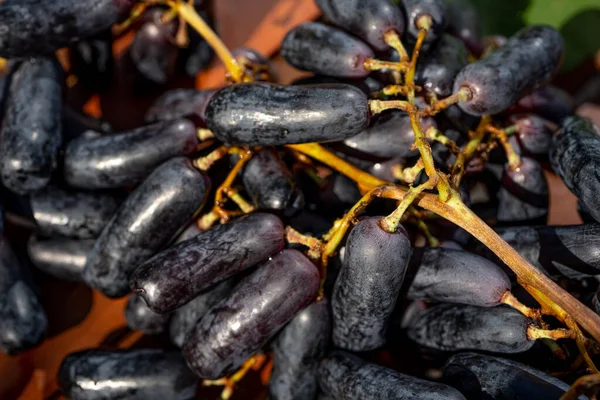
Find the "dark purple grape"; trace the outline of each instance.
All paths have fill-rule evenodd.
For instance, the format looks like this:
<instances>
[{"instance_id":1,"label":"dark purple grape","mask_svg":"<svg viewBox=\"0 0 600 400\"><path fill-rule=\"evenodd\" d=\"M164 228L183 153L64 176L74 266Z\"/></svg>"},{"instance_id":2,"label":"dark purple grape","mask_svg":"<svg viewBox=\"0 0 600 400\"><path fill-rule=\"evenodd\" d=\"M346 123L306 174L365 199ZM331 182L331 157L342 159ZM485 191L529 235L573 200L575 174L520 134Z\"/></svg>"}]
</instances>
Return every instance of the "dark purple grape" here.
<instances>
[{"instance_id":1,"label":"dark purple grape","mask_svg":"<svg viewBox=\"0 0 600 400\"><path fill-rule=\"evenodd\" d=\"M445 0L447 7L446 14L446 18L448 26L448 32L463 41L471 53L478 57L483 52L483 48L481 24L481 19L471 0Z\"/></svg>"},{"instance_id":2,"label":"dark purple grape","mask_svg":"<svg viewBox=\"0 0 600 400\"><path fill-rule=\"evenodd\" d=\"M62 68L55 59L41 57L24 61L12 75L9 98L7 100L6 114L2 128L0 144L0 171L3 185L21 195L41 189L48 184L52 172L57 164L58 151L62 142L61 128L62 98ZM2 10L7 3L14 2L0 2L0 21L5 21L2 17ZM22 31L26 26L18 26L18 30ZM0 43L0 49L4 48Z\"/></svg>"},{"instance_id":3,"label":"dark purple grape","mask_svg":"<svg viewBox=\"0 0 600 400\"><path fill-rule=\"evenodd\" d=\"M322 12L325 18L334 24L349 31L364 40L377 50L383 51L389 48L384 39L384 35L389 31L396 31L400 37L404 31L405 25L403 11L388 0L315 0L315 2Z\"/></svg>"},{"instance_id":4,"label":"dark purple grape","mask_svg":"<svg viewBox=\"0 0 600 400\"><path fill-rule=\"evenodd\" d=\"M110 297L124 296L129 290L129 277L136 267L144 262L163 248L190 220L204 203L210 188L208 177L196 170L187 158L174 158L155 169L142 184L133 191L107 224L88 255L83 275L85 282Z\"/></svg>"},{"instance_id":5,"label":"dark purple grape","mask_svg":"<svg viewBox=\"0 0 600 400\"><path fill-rule=\"evenodd\" d=\"M333 351L321 365L319 369L319 384L324 393L330 395L335 399L357 400L464 400L463 396L458 391L447 385L428 381L411 376L399 373L391 369L366 362L352 354L341 351Z\"/></svg>"},{"instance_id":6,"label":"dark purple grape","mask_svg":"<svg viewBox=\"0 0 600 400\"><path fill-rule=\"evenodd\" d=\"M408 328L408 337L420 345L435 349L448 351L467 350L477 350L501 353L517 353L525 351L531 348L536 341L528 339L527 331L530 324L529 319L519 312L506 306L500 306L488 308L463 305L445 304L439 304L423 312Z\"/></svg>"},{"instance_id":7,"label":"dark purple grape","mask_svg":"<svg viewBox=\"0 0 600 400\"><path fill-rule=\"evenodd\" d=\"M598 289L592 298L592 302L593 310L598 314L600 314L600 285Z\"/></svg>"},{"instance_id":8,"label":"dark purple grape","mask_svg":"<svg viewBox=\"0 0 600 400\"><path fill-rule=\"evenodd\" d=\"M384 344L388 321L396 302L411 254L410 240L407 233L401 225L395 233L386 232L380 225L381 217L371 217L361 221L353 228L346 242L345 253L340 273L336 280L331 299L333 312L333 342L338 347L355 351L371 350Z\"/></svg>"},{"instance_id":9,"label":"dark purple grape","mask_svg":"<svg viewBox=\"0 0 600 400\"><path fill-rule=\"evenodd\" d=\"M315 298L319 285L319 274L317 268L301 253L296 250L288 249L279 253L242 280L233 290L228 297L213 308L199 321L184 348L183 353L190 367L203 379L216 379L240 367L244 361L266 344L272 336Z\"/></svg>"},{"instance_id":10,"label":"dark purple grape","mask_svg":"<svg viewBox=\"0 0 600 400\"><path fill-rule=\"evenodd\" d=\"M600 225L594 223L585 225L563 226L507 227L497 229L497 233L514 249L529 262L544 273L551 276L565 276L572 279L576 279L598 275L600 271L600 261L598 257L600 250ZM478 245L475 249L476 253L493 260L497 260L495 255L482 245Z\"/></svg>"},{"instance_id":11,"label":"dark purple grape","mask_svg":"<svg viewBox=\"0 0 600 400\"><path fill-rule=\"evenodd\" d=\"M317 375L319 363L324 356L330 340L331 332L331 314L329 302L324 299L309 306L295 316L278 335L273 345L273 368L269 383L269 398L273 400L291 400L314 399L318 391Z\"/></svg>"},{"instance_id":12,"label":"dark purple grape","mask_svg":"<svg viewBox=\"0 0 600 400\"><path fill-rule=\"evenodd\" d=\"M432 23L431 28L427 34L424 43L425 47L434 42L442 33L446 29L447 21L447 6L444 0L402 0L402 4L406 13L407 21L407 32L412 39L416 41L419 31L417 24L419 18L427 15L431 17Z\"/></svg>"},{"instance_id":13,"label":"dark purple grape","mask_svg":"<svg viewBox=\"0 0 600 400\"><path fill-rule=\"evenodd\" d=\"M115 135L104 135L93 139L79 138L69 143L65 152L64 165L64 177L69 185L86 189L115 188L135 185L141 181L157 166L173 157L192 154L196 149L198 142L195 125L184 118L175 120L159 122Z\"/></svg>"},{"instance_id":14,"label":"dark purple grape","mask_svg":"<svg viewBox=\"0 0 600 400\"><path fill-rule=\"evenodd\" d=\"M29 258L35 267L57 278L72 281L82 281L82 274L86 261L87 254L91 251L94 244L94 240L76 240L64 238L59 238L43 239L32 235L27 244L27 250Z\"/></svg>"},{"instance_id":15,"label":"dark purple grape","mask_svg":"<svg viewBox=\"0 0 600 400\"><path fill-rule=\"evenodd\" d=\"M225 299L235 284L234 277L221 282L208 289L186 304L177 309L173 312L169 328L170 339L175 346L182 348L187 341L188 337L194 329L197 322L213 307L218 303Z\"/></svg>"},{"instance_id":16,"label":"dark purple grape","mask_svg":"<svg viewBox=\"0 0 600 400\"><path fill-rule=\"evenodd\" d=\"M107 122L75 110L67 105L63 107L62 125L63 145L83 135L88 136L91 134L97 136L107 133L112 133L113 131L111 125Z\"/></svg>"},{"instance_id":17,"label":"dark purple grape","mask_svg":"<svg viewBox=\"0 0 600 400\"><path fill-rule=\"evenodd\" d=\"M50 186L29 196L33 215L39 231L42 235L49 236L57 235L82 239L96 238L117 209L121 200L113 195L94 192L67 191L54 186Z\"/></svg>"},{"instance_id":18,"label":"dark purple grape","mask_svg":"<svg viewBox=\"0 0 600 400\"><path fill-rule=\"evenodd\" d=\"M128 327L133 330L138 330L147 335L155 335L165 332L168 326L171 315L169 314L159 314L152 311L146 304L143 298L135 294L134 294L129 297L124 313L126 322Z\"/></svg>"},{"instance_id":19,"label":"dark purple grape","mask_svg":"<svg viewBox=\"0 0 600 400\"><path fill-rule=\"evenodd\" d=\"M472 305L483 307L490 307L499 305L503 296L511 289L511 283L508 277L499 266L482 257L465 251L445 248L423 248L422 250L415 249L411 263L418 265L418 270L410 286L406 297L411 300L423 300Z\"/></svg>"},{"instance_id":20,"label":"dark purple grape","mask_svg":"<svg viewBox=\"0 0 600 400\"><path fill-rule=\"evenodd\" d=\"M504 166L502 181L502 185L498 193L498 206L497 217L499 223L510 224L545 224L548 216L549 200L549 194L548 187L543 170L539 163L533 159L526 157L521 157L519 167L512 170L507 162Z\"/></svg>"},{"instance_id":21,"label":"dark purple grape","mask_svg":"<svg viewBox=\"0 0 600 400\"><path fill-rule=\"evenodd\" d=\"M138 267L132 275L130 282L132 290L144 298L152 310L161 313L166 313L184 305L210 286L267 259L282 250L285 244L283 223L275 215L255 213L226 224L215 226L209 230L165 250Z\"/></svg>"},{"instance_id":22,"label":"dark purple grape","mask_svg":"<svg viewBox=\"0 0 600 400\"><path fill-rule=\"evenodd\" d=\"M237 60L246 61L254 64L261 65L269 65L269 58L257 51L253 49L246 47L239 47L232 50L233 57Z\"/></svg>"},{"instance_id":23,"label":"dark purple grape","mask_svg":"<svg viewBox=\"0 0 600 400\"><path fill-rule=\"evenodd\" d=\"M444 367L442 381L456 388L468 399L513 400L524 399L555 400L560 398L569 389L569 385L534 368L511 360L475 353L459 353L450 358Z\"/></svg>"},{"instance_id":24,"label":"dark purple grape","mask_svg":"<svg viewBox=\"0 0 600 400\"><path fill-rule=\"evenodd\" d=\"M563 119L573 114L575 109L574 102L570 94L563 90L553 85L547 85L521 98L514 107L515 111L536 114L557 124L562 123Z\"/></svg>"},{"instance_id":25,"label":"dark purple grape","mask_svg":"<svg viewBox=\"0 0 600 400\"><path fill-rule=\"evenodd\" d=\"M7 0L0 3L0 57L9 58L15 58L35 56L47 54L108 29L120 19L126 17L136 1L132 0L59 0L46 2L41 8L39 0Z\"/></svg>"},{"instance_id":26,"label":"dark purple grape","mask_svg":"<svg viewBox=\"0 0 600 400\"><path fill-rule=\"evenodd\" d=\"M186 241L196 236L202 232L195 221L194 221L183 230L177 237L174 242L174 244L177 244L181 242Z\"/></svg>"},{"instance_id":27,"label":"dark purple grape","mask_svg":"<svg viewBox=\"0 0 600 400\"><path fill-rule=\"evenodd\" d=\"M114 61L112 51L112 34L109 29L99 34L76 43L71 48L69 53L72 71L77 77L79 81L88 89L94 91L103 91L109 88L113 79L114 65Z\"/></svg>"},{"instance_id":28,"label":"dark purple grape","mask_svg":"<svg viewBox=\"0 0 600 400\"><path fill-rule=\"evenodd\" d=\"M163 22L160 17L164 10L160 9L150 10L147 20L137 31L134 39L129 49L129 53L135 67L142 77L153 83L160 84L165 84L176 74L177 61L179 54L179 48L172 42L177 32L177 20L172 20L168 22Z\"/></svg>"},{"instance_id":29,"label":"dark purple grape","mask_svg":"<svg viewBox=\"0 0 600 400\"><path fill-rule=\"evenodd\" d=\"M189 116L203 121L205 116L205 111L209 101L217 90L209 89L204 90L188 89L174 89L164 93L156 100L146 113L145 118L146 122L153 122L174 119Z\"/></svg>"},{"instance_id":30,"label":"dark purple grape","mask_svg":"<svg viewBox=\"0 0 600 400\"><path fill-rule=\"evenodd\" d=\"M600 201L600 177L597 172L600 167L600 130L593 124L591 120L579 117L570 117L565 119L558 133L553 137L550 154L550 158L554 171L559 175L566 185L579 199L590 214L596 221L600 221Z\"/></svg>"},{"instance_id":31,"label":"dark purple grape","mask_svg":"<svg viewBox=\"0 0 600 400\"><path fill-rule=\"evenodd\" d=\"M400 111L390 111L378 116L368 128L359 134L345 140L344 144L351 149L357 152L364 153L385 159L394 158L401 160L414 156L418 154L418 150L411 150L411 147L414 142L414 133L407 113ZM425 130L432 126L437 127L434 119L429 117L421 118L421 127Z\"/></svg>"},{"instance_id":32,"label":"dark purple grape","mask_svg":"<svg viewBox=\"0 0 600 400\"><path fill-rule=\"evenodd\" d=\"M561 35L554 29L548 26L540 25L534 25L523 29L510 38L507 43L484 58L466 66L457 76L454 83L454 92L458 92L463 87L470 89L473 97L469 100L458 104L466 112L474 115L495 114L505 110L518 101L522 96L546 83L558 68L562 58L564 45Z\"/></svg>"},{"instance_id":33,"label":"dark purple grape","mask_svg":"<svg viewBox=\"0 0 600 400\"><path fill-rule=\"evenodd\" d=\"M181 355L177 352L153 349L104 350L94 349L72 353L64 359L58 371L57 378L60 389L69 399L99 400L103 399L158 400L187 400L194 397L198 380L191 371L187 368Z\"/></svg>"},{"instance_id":34,"label":"dark purple grape","mask_svg":"<svg viewBox=\"0 0 600 400\"><path fill-rule=\"evenodd\" d=\"M340 84L297 86L286 86L267 83L248 83L230 85L218 91L209 102L206 112L206 121L216 138L228 145L260 146L315 142L325 142L341 140L352 136L367 128L369 120L368 98L358 89L349 85Z\"/></svg>"},{"instance_id":35,"label":"dark purple grape","mask_svg":"<svg viewBox=\"0 0 600 400\"><path fill-rule=\"evenodd\" d=\"M274 149L262 149L253 156L244 169L242 175L242 180L246 191L250 196L254 204L258 209L283 212L287 215L292 215L304 207L304 198L301 191L296 187L292 173L280 159Z\"/></svg>"},{"instance_id":36,"label":"dark purple grape","mask_svg":"<svg viewBox=\"0 0 600 400\"><path fill-rule=\"evenodd\" d=\"M47 319L43 308L32 289L28 284L24 265L20 265L6 238L1 238L0 243L0 351L10 355L17 354L33 347L40 343L47 328Z\"/></svg>"},{"instance_id":37,"label":"dark purple grape","mask_svg":"<svg viewBox=\"0 0 600 400\"><path fill-rule=\"evenodd\" d=\"M368 46L361 41L342 31L319 23L311 22L296 26L288 32L282 44L281 54L287 62L297 68L329 76L352 78L364 78L371 72L364 67L366 60L374 58L374 53Z\"/></svg>"},{"instance_id":38,"label":"dark purple grape","mask_svg":"<svg viewBox=\"0 0 600 400\"><path fill-rule=\"evenodd\" d=\"M468 64L468 53L464 44L459 40L447 34L443 34L440 38L417 65L415 77L415 83L420 86L426 91L434 93L440 98L448 96L452 94L454 79L461 69Z\"/></svg>"},{"instance_id":39,"label":"dark purple grape","mask_svg":"<svg viewBox=\"0 0 600 400\"><path fill-rule=\"evenodd\" d=\"M531 114L518 114L510 117L508 121L516 127L516 134L509 137L509 140L515 149L519 149L521 154L527 155L543 159L548 156L550 149L554 131L552 123L538 116Z\"/></svg>"},{"instance_id":40,"label":"dark purple grape","mask_svg":"<svg viewBox=\"0 0 600 400\"><path fill-rule=\"evenodd\" d=\"M352 85L361 90L365 95L370 96L374 92L380 91L384 88L384 84L369 76L363 79L349 79L337 78L329 76L314 75L311 76L299 78L293 81L291 85L306 85L340 83Z\"/></svg>"}]
</instances>

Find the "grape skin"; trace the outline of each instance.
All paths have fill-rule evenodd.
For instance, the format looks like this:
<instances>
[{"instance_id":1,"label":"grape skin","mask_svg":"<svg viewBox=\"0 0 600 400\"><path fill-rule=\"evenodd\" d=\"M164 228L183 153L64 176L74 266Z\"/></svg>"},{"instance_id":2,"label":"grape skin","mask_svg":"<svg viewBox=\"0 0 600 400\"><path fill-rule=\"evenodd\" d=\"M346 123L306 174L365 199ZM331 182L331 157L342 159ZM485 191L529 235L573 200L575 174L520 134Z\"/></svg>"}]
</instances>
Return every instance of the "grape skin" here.
<instances>
[{"instance_id":1,"label":"grape skin","mask_svg":"<svg viewBox=\"0 0 600 400\"><path fill-rule=\"evenodd\" d=\"M510 111L526 112L536 114L553 122L559 124L567 117L573 115L575 109L574 105L574 101L570 94L555 86L551 85L546 85L521 98Z\"/></svg>"},{"instance_id":2,"label":"grape skin","mask_svg":"<svg viewBox=\"0 0 600 400\"><path fill-rule=\"evenodd\" d=\"M83 280L82 275L87 256L94 244L95 240L91 239L81 240L62 238L42 238L32 235L28 241L27 246L27 250L29 258L35 267L55 277L60 279L79 282Z\"/></svg>"},{"instance_id":3,"label":"grape skin","mask_svg":"<svg viewBox=\"0 0 600 400\"><path fill-rule=\"evenodd\" d=\"M154 335L162 333L167 329L171 315L169 314L159 314L152 311L146 304L143 298L133 293L129 298L124 311L125 319L128 327L133 330L138 330L147 335Z\"/></svg>"},{"instance_id":4,"label":"grape skin","mask_svg":"<svg viewBox=\"0 0 600 400\"><path fill-rule=\"evenodd\" d=\"M239 368L243 362L265 345L272 336L315 298L319 285L319 274L317 268L298 250L287 249L275 256L246 277L237 285L226 299L213 308L199 321L183 351L189 367L204 379L216 379Z\"/></svg>"},{"instance_id":5,"label":"grape skin","mask_svg":"<svg viewBox=\"0 0 600 400\"><path fill-rule=\"evenodd\" d=\"M510 116L509 121L516 126L517 134L509 137L509 141L515 150L522 154L538 159L546 159L550 151L554 130L552 126L552 123L534 114L518 114Z\"/></svg>"},{"instance_id":6,"label":"grape skin","mask_svg":"<svg viewBox=\"0 0 600 400\"><path fill-rule=\"evenodd\" d=\"M480 23L480 18L473 4L470 0L444 0L447 6L446 17L448 25L448 32L463 41L468 48L475 56L479 56L483 51L482 35Z\"/></svg>"},{"instance_id":7,"label":"grape skin","mask_svg":"<svg viewBox=\"0 0 600 400\"><path fill-rule=\"evenodd\" d=\"M131 276L130 284L133 291L141 295L155 312L164 313L174 310L193 299L203 290L218 282L255 265L280 252L285 246L283 223L274 215L259 213L254 213L230 223L216 226L188 240L168 248L139 266Z\"/></svg>"},{"instance_id":8,"label":"grape skin","mask_svg":"<svg viewBox=\"0 0 600 400\"><path fill-rule=\"evenodd\" d=\"M201 90L191 89L173 89L166 92L160 96L146 112L145 119L146 123L152 123L158 121L170 120L188 116L194 119L204 120L205 115L205 111L209 101L217 91L212 89Z\"/></svg>"},{"instance_id":9,"label":"grape skin","mask_svg":"<svg viewBox=\"0 0 600 400\"><path fill-rule=\"evenodd\" d=\"M419 29L416 24L419 18L426 15L430 16L432 21L432 25L425 38L424 47L426 48L436 40L446 28L447 22L446 16L447 10L447 6L444 0L402 0L402 5L404 8L407 18L407 32L413 40L416 40L419 32Z\"/></svg>"},{"instance_id":10,"label":"grape skin","mask_svg":"<svg viewBox=\"0 0 600 400\"><path fill-rule=\"evenodd\" d=\"M194 168L189 160L184 158L174 158L155 169L142 184L133 191L105 227L88 256L83 274L83 278L88 285L101 291L109 297L121 297L129 292L129 277L135 268L161 250L189 221L202 206L210 190L210 182L207 177Z\"/></svg>"}]
</instances>

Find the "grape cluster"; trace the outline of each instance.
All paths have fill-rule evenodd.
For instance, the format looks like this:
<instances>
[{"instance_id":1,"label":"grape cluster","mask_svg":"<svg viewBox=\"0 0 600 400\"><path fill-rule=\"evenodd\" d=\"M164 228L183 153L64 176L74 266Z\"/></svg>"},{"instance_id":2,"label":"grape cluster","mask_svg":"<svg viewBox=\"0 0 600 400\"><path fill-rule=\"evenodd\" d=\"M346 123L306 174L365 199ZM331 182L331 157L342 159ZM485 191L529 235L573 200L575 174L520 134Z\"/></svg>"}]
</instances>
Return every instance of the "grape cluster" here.
<instances>
[{"instance_id":1,"label":"grape cluster","mask_svg":"<svg viewBox=\"0 0 600 400\"><path fill-rule=\"evenodd\" d=\"M150 349L90 349L66 355L56 378L63 394L72 399L191 399L199 386L225 386L221 397L227 399L251 368L269 376L268 395L270 399L559 399L570 387L548 373L570 369L569 381L594 369L598 344L585 336L599 340L597 276L600 272L600 192L600 131L589 120L574 116L569 94L548 84L560 66L564 48L560 33L546 25L529 26L490 47L481 34L476 11L466 0L314 0L324 18L292 27L281 43L281 55L291 66L311 74L287 85L272 82L267 59L250 48L229 52L211 30L204 2L109 0L0 1L0 57L6 58L0 82L0 175L2 186L0 258L0 350L12 356L39 345L49 327L35 284L49 276L84 284L111 298L129 297L124 313L128 327L148 335L168 335L171 345ZM126 58L145 85L164 85L181 75L195 76L212 59L213 47L228 69L229 84L215 90L176 89L165 91L146 112L144 126L119 132L64 105L67 76L75 76L93 91L103 90L115 77L111 40L129 29L134 35ZM548 226L549 191L545 173L551 168L579 199L587 222L577 226ZM66 72L52 53L69 45L71 69ZM23 248L10 231L25 229L30 233ZM588 309L568 294L575 293Z\"/></svg>"}]
</instances>

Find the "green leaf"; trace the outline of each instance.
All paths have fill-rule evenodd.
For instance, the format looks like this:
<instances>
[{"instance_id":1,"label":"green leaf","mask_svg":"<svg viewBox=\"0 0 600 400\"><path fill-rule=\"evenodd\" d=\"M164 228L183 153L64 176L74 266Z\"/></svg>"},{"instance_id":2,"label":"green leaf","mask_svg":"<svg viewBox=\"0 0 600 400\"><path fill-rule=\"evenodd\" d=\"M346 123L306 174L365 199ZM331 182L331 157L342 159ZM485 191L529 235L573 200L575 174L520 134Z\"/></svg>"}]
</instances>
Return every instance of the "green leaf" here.
<instances>
[{"instance_id":1,"label":"green leaf","mask_svg":"<svg viewBox=\"0 0 600 400\"><path fill-rule=\"evenodd\" d=\"M524 15L524 19L527 24L547 24L559 29L571 18L583 11L590 9L600 10L600 2L597 0L532 0L530 5Z\"/></svg>"}]
</instances>

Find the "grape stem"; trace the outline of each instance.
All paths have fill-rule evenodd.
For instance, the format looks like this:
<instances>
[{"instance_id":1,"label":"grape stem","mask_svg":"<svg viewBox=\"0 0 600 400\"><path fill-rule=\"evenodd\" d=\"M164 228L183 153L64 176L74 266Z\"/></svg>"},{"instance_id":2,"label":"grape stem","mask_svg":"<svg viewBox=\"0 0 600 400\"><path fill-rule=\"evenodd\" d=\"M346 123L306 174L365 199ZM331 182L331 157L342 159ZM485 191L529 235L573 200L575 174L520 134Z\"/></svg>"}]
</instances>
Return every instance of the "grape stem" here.
<instances>
[{"instance_id":1,"label":"grape stem","mask_svg":"<svg viewBox=\"0 0 600 400\"><path fill-rule=\"evenodd\" d=\"M587 394L590 398L594 398L600 391L600 374L596 373L591 375L583 376L576 380L569 390L559 399L562 400L577 400L581 394Z\"/></svg>"},{"instance_id":2,"label":"grape stem","mask_svg":"<svg viewBox=\"0 0 600 400\"><path fill-rule=\"evenodd\" d=\"M458 188L464 174L466 163L477 150L482 141L485 136L487 127L492 119L488 116L481 117L481 119L475 132L472 132L470 140L456 158L452 171L452 181L455 188Z\"/></svg>"},{"instance_id":3,"label":"grape stem","mask_svg":"<svg viewBox=\"0 0 600 400\"><path fill-rule=\"evenodd\" d=\"M508 165L509 169L513 171L519 168L521 164L520 156L514 149L508 140L506 132L502 129L497 128L491 125L487 126L487 131L493 134L503 147L507 157L508 161Z\"/></svg>"}]
</instances>

